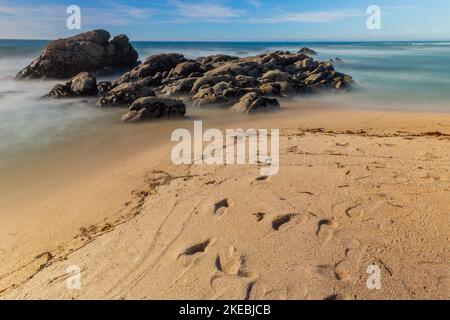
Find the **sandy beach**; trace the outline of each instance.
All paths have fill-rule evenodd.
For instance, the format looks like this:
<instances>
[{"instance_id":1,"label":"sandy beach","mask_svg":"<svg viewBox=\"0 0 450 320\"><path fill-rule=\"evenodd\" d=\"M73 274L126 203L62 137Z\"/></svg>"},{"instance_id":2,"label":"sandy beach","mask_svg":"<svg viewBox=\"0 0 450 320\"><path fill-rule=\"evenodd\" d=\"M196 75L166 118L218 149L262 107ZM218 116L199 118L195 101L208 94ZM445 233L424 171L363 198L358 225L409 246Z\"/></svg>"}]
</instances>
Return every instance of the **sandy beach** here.
<instances>
[{"instance_id":1,"label":"sandy beach","mask_svg":"<svg viewBox=\"0 0 450 320\"><path fill-rule=\"evenodd\" d=\"M157 131L147 126L137 126L114 138L106 136L90 143L80 142L84 149L71 145L63 152L14 174L15 188L5 188L14 181L3 180L1 198L3 218L0 228L0 299L339 299L449 299L450 285L449 219L450 173L450 115L439 113L401 113L374 111L356 111L318 106L305 108L292 103L280 112L244 118L205 122L208 126L220 128L280 128L280 169L277 175L269 177L260 176L259 167L254 165L174 165L170 158L172 129L181 127L192 129L192 119L164 123ZM369 290L366 285L368 267L373 264L381 268L381 290ZM81 268L81 289L72 291L67 288L67 268L74 265Z\"/></svg>"}]
</instances>

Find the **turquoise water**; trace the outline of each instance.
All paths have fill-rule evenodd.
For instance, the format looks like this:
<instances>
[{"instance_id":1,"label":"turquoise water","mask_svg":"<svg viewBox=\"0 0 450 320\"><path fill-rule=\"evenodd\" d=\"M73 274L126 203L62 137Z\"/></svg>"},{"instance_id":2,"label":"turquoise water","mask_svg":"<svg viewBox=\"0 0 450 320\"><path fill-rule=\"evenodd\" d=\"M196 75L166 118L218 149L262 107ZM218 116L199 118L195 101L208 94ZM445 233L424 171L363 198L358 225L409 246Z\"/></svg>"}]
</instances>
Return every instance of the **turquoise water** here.
<instances>
[{"instance_id":1,"label":"turquoise water","mask_svg":"<svg viewBox=\"0 0 450 320\"><path fill-rule=\"evenodd\" d=\"M166 52L179 52L190 58L222 53L241 57L279 50L297 51L304 46L311 47L319 53L316 59L325 60L340 58L345 62L336 64L336 69L353 76L356 82L354 90L349 94L327 95L317 98L340 105L344 108L369 109L382 109L400 111L450 112L450 42L389 42L305 43L300 42L260 43L252 43L164 42L133 42L142 59L151 54ZM99 110L80 100L58 101L41 100L40 97L46 93L55 82L17 82L12 79L15 74L38 56L48 41L0 40L0 153L3 159L31 148L37 148L78 135L94 134L103 124L115 125L119 119L117 111L109 111Z\"/></svg>"}]
</instances>

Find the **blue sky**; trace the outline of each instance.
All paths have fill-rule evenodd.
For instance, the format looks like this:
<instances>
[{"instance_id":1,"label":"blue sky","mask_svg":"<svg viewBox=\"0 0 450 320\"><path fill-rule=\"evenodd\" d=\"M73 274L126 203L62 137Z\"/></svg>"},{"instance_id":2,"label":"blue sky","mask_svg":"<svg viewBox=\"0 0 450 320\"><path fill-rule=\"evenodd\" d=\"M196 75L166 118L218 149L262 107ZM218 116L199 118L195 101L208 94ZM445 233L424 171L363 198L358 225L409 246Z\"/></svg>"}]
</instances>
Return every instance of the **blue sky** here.
<instances>
[{"instance_id":1,"label":"blue sky","mask_svg":"<svg viewBox=\"0 0 450 320\"><path fill-rule=\"evenodd\" d=\"M133 40L178 41L333 41L374 40L450 40L450 1L446 0L312 0L221 0L217 1L197 0L133 0L129 1L109 0L73 0L69 1L55 0L40 1L22 0L0 0L0 38L39 39L51 39L76 34L79 30L67 30L65 22L67 17L66 8L73 4L80 6L82 15L82 31L98 28L105 28L113 34L125 33ZM367 15L366 10L369 5L378 5L382 11L382 29L377 31L369 31L366 26Z\"/></svg>"}]
</instances>

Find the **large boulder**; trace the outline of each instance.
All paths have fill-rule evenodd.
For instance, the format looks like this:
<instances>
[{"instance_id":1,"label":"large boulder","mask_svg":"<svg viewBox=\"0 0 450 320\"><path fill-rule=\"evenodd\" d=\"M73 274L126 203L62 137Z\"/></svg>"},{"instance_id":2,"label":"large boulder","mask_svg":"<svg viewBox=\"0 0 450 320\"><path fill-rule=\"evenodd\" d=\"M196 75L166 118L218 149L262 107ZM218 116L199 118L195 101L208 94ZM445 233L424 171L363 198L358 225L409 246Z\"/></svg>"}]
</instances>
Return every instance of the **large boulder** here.
<instances>
[{"instance_id":1,"label":"large boulder","mask_svg":"<svg viewBox=\"0 0 450 320\"><path fill-rule=\"evenodd\" d=\"M229 110L235 113L247 114L258 112L262 112L278 110L280 106L279 102L275 99L264 97L259 96L257 93L251 92L242 97L239 102L234 105Z\"/></svg>"},{"instance_id":2,"label":"large boulder","mask_svg":"<svg viewBox=\"0 0 450 320\"><path fill-rule=\"evenodd\" d=\"M167 85L162 88L161 91L163 93L170 96L179 95L189 94L190 90L191 91L194 84L197 80L196 78L187 78L179 80L178 80Z\"/></svg>"},{"instance_id":3,"label":"large boulder","mask_svg":"<svg viewBox=\"0 0 450 320\"><path fill-rule=\"evenodd\" d=\"M200 57L195 60L200 63L205 70L211 70L221 65L226 62L235 61L240 59L238 57L221 54L216 54L218 55L214 55L205 57Z\"/></svg>"},{"instance_id":4,"label":"large boulder","mask_svg":"<svg viewBox=\"0 0 450 320\"><path fill-rule=\"evenodd\" d=\"M107 92L98 100L97 105L98 107L111 106L123 106L130 105L136 100L143 97L156 96L153 90L140 81L136 82L131 82L123 83L113 88Z\"/></svg>"},{"instance_id":5,"label":"large boulder","mask_svg":"<svg viewBox=\"0 0 450 320\"><path fill-rule=\"evenodd\" d=\"M291 77L289 73L285 72L283 72L280 70L273 70L266 72L261 78L261 80L264 82L269 82L286 81L290 81Z\"/></svg>"},{"instance_id":6,"label":"large boulder","mask_svg":"<svg viewBox=\"0 0 450 320\"><path fill-rule=\"evenodd\" d=\"M306 85L312 85L317 83L324 79L325 75L324 73L318 72L320 73L315 73L311 74L308 78L306 78L304 82L305 82Z\"/></svg>"},{"instance_id":7,"label":"large boulder","mask_svg":"<svg viewBox=\"0 0 450 320\"><path fill-rule=\"evenodd\" d=\"M258 86L259 82L258 81L255 77L238 75L237 77L236 75L234 82L237 86L242 87L254 87Z\"/></svg>"},{"instance_id":8,"label":"large boulder","mask_svg":"<svg viewBox=\"0 0 450 320\"><path fill-rule=\"evenodd\" d=\"M224 106L231 105L238 100L252 89L241 88L234 86L232 82L227 82L223 81L225 82L220 82L211 87L207 85L201 88L193 98L193 102L194 106L216 105L220 105Z\"/></svg>"},{"instance_id":9,"label":"large boulder","mask_svg":"<svg viewBox=\"0 0 450 320\"><path fill-rule=\"evenodd\" d=\"M300 49L298 53L301 53L309 55L317 55L317 52L315 50L305 47L304 47Z\"/></svg>"},{"instance_id":10,"label":"large boulder","mask_svg":"<svg viewBox=\"0 0 450 320\"><path fill-rule=\"evenodd\" d=\"M184 103L180 100L173 99L167 98L149 97L145 97L139 99L134 102L130 108L129 112L125 114L122 118L122 122L138 122L144 120L148 120L165 117L169 118L172 117L183 117L186 112L186 108Z\"/></svg>"},{"instance_id":11,"label":"large boulder","mask_svg":"<svg viewBox=\"0 0 450 320\"><path fill-rule=\"evenodd\" d=\"M254 61L250 59L242 59L236 61L228 62L213 69L209 71L204 75L209 76L214 76L227 75L236 76L240 75L247 76L258 77L260 74L263 67L259 61Z\"/></svg>"},{"instance_id":12,"label":"large boulder","mask_svg":"<svg viewBox=\"0 0 450 320\"><path fill-rule=\"evenodd\" d=\"M199 63L195 61L188 61L178 64L168 75L168 77L172 77L185 78L189 77L192 74L198 73L202 73L204 71Z\"/></svg>"},{"instance_id":13,"label":"large boulder","mask_svg":"<svg viewBox=\"0 0 450 320\"><path fill-rule=\"evenodd\" d=\"M211 86L211 87L221 82L229 82L234 81L233 77L229 75L221 75L217 76L204 76L200 78L196 79L196 80L193 85L191 91L191 93L195 94L196 93L200 90L200 88L207 86Z\"/></svg>"},{"instance_id":14,"label":"large boulder","mask_svg":"<svg viewBox=\"0 0 450 320\"><path fill-rule=\"evenodd\" d=\"M47 96L58 98L68 97L91 96L96 96L98 93L98 88L96 78L87 72L82 72L68 81L64 84L58 84L53 87Z\"/></svg>"},{"instance_id":15,"label":"large boulder","mask_svg":"<svg viewBox=\"0 0 450 320\"><path fill-rule=\"evenodd\" d=\"M174 68L178 65L186 61L183 55L175 53L170 53L168 54L159 54L148 57L144 62L129 72L126 73L121 77L115 81L116 84L120 84L125 82L129 82L141 80L149 77L156 78L160 81Z\"/></svg>"},{"instance_id":16,"label":"large boulder","mask_svg":"<svg viewBox=\"0 0 450 320\"><path fill-rule=\"evenodd\" d=\"M37 79L48 78L65 79L73 77L81 72L97 72L103 69L116 70L130 69L137 64L138 54L129 42L129 39L124 35L115 36L110 42L110 34L104 30L94 30L72 37L53 41L45 48L40 56L28 66L22 70L17 74L16 78L21 79Z\"/></svg>"},{"instance_id":17,"label":"large boulder","mask_svg":"<svg viewBox=\"0 0 450 320\"><path fill-rule=\"evenodd\" d=\"M288 96L294 94L295 94L296 90L297 89L301 87L301 85L299 84L288 81L281 81L277 82L267 83L261 85L256 91L257 92L262 95L273 96Z\"/></svg>"}]
</instances>

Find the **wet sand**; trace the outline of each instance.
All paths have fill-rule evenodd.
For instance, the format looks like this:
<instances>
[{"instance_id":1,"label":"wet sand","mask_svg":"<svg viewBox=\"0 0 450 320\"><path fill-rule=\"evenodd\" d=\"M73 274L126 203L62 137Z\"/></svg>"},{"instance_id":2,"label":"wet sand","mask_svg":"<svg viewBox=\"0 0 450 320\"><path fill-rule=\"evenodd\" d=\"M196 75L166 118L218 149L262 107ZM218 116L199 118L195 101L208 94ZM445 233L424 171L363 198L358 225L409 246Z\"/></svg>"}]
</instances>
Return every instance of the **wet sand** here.
<instances>
[{"instance_id":1,"label":"wet sand","mask_svg":"<svg viewBox=\"0 0 450 320\"><path fill-rule=\"evenodd\" d=\"M226 116L217 117L216 111L207 116L194 112L188 120L124 127L75 141L53 149L27 163L19 163L15 171L7 170L0 186L2 223L0 227L0 298L31 298L222 299L449 299L450 285L448 245L450 232L448 221L450 192L450 115L346 110L316 101L313 105L285 104L282 112L246 118ZM261 178L258 166L174 166L170 160L170 135L173 129L183 127L192 129L192 119L205 119L205 127L230 128L280 128L280 173L274 177ZM367 290L367 266L377 264L382 272L382 290ZM68 290L66 268L71 265L80 265L82 285L81 290Z\"/></svg>"}]
</instances>

